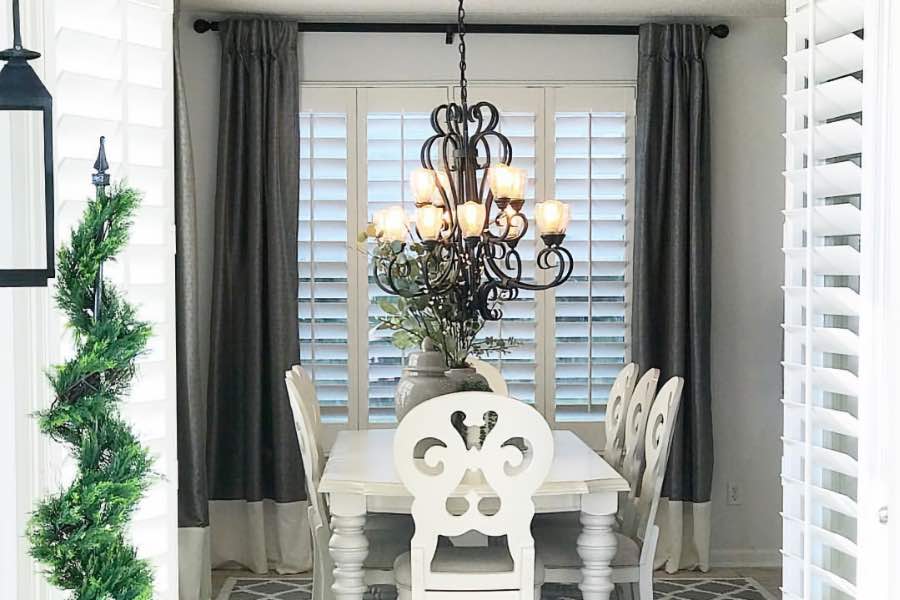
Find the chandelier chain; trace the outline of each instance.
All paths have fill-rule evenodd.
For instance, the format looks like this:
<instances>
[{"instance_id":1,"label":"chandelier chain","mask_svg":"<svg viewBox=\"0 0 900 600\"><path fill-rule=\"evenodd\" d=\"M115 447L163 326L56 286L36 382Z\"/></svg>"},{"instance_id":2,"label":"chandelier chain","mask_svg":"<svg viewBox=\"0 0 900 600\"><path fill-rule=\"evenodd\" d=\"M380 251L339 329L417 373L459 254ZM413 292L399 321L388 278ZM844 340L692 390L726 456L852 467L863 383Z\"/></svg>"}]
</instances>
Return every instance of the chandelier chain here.
<instances>
[{"instance_id":1,"label":"chandelier chain","mask_svg":"<svg viewBox=\"0 0 900 600\"><path fill-rule=\"evenodd\" d=\"M459 43L458 47L460 58L459 66L460 70L460 89L461 101L463 105L467 105L466 48L465 35L466 35L464 19L466 13L463 4L464 0L459 0L458 11L458 27Z\"/></svg>"}]
</instances>

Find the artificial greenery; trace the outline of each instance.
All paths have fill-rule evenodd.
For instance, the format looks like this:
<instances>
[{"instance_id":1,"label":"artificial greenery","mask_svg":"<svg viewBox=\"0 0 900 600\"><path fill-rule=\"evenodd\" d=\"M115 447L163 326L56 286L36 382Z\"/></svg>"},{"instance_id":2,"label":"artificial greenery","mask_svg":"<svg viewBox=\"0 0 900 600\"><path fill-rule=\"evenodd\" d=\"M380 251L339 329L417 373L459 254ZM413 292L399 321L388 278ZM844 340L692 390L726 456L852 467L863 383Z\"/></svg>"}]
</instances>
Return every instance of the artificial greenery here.
<instances>
[{"instance_id":1,"label":"artificial greenery","mask_svg":"<svg viewBox=\"0 0 900 600\"><path fill-rule=\"evenodd\" d=\"M448 368L462 368L468 366L467 359L470 355L482 356L507 354L517 343L515 339L489 336L478 337L486 322L482 316L465 305L466 301L453 289L444 294L421 295L416 293L422 287L423 267L425 261L430 261L432 270L441 270L424 246L418 243L404 244L376 240L374 251L375 256L395 258L408 267L404 276L395 275L392 280L402 294L398 296L378 299L378 305L385 314L377 318L376 330L392 330L392 344L402 350L419 347L426 337L431 339L437 349L443 352ZM360 234L360 242L366 241L372 232L368 231Z\"/></svg>"},{"instance_id":2,"label":"artificial greenery","mask_svg":"<svg viewBox=\"0 0 900 600\"><path fill-rule=\"evenodd\" d=\"M73 481L63 490L44 499L33 514L28 530L32 556L45 566L49 582L71 593L74 600L143 600L152 598L152 578L150 564L137 557L135 548L126 540L126 530L134 509L153 479L151 457L119 414L118 404L134 376L136 359L144 352L151 330L149 325L137 318L135 310L102 274L102 265L124 248L140 196L136 190L119 184L108 195L102 186L88 205L81 222L73 229L70 244L59 249L56 297L57 306L66 314L75 346L75 356L52 369L49 378L55 396L50 408L38 414L40 431L68 447L79 467Z\"/></svg>"}]
</instances>

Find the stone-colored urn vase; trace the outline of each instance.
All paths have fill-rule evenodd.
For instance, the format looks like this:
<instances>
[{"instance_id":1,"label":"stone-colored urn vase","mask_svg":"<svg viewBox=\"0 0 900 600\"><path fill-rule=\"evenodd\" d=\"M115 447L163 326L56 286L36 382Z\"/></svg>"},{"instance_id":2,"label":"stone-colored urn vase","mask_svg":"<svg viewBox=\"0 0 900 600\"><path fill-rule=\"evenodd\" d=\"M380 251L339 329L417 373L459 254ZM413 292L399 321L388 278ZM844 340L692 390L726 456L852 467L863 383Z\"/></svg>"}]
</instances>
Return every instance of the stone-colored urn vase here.
<instances>
[{"instance_id":1,"label":"stone-colored urn vase","mask_svg":"<svg viewBox=\"0 0 900 600\"><path fill-rule=\"evenodd\" d=\"M459 382L447 377L446 373L447 369L443 353L436 349L431 339L427 338L422 343L421 350L410 353L407 359L407 366L403 369L402 376L398 383L395 395L395 412L398 423L414 407L432 398L457 391Z\"/></svg>"}]
</instances>

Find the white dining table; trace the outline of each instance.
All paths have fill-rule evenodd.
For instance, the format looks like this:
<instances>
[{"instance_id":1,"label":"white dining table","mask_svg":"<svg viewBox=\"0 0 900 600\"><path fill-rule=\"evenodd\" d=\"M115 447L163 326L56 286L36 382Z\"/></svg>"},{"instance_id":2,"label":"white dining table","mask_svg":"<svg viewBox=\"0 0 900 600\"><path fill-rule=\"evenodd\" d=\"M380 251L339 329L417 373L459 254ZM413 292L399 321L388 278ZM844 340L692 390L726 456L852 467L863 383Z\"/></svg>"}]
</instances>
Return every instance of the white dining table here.
<instances>
[{"instance_id":1,"label":"white dining table","mask_svg":"<svg viewBox=\"0 0 900 600\"><path fill-rule=\"evenodd\" d=\"M332 520L332 535L329 547L335 565L333 591L337 600L361 600L365 591L363 564L368 554L368 543L364 531L367 513L389 513L410 514L413 498L398 477L393 463L393 428L340 432L331 450L320 484L320 491L328 496ZM577 551L582 560L582 580L579 586L585 600L608 600L613 588L610 564L616 552L616 539L613 532L619 492L629 490L627 482L593 450L572 432L554 430L554 459L548 477L533 497L537 513L546 513L579 511L582 530L577 543ZM479 486L462 484L457 492L463 497L472 487L477 493ZM483 493L490 493L486 485Z\"/></svg>"}]
</instances>

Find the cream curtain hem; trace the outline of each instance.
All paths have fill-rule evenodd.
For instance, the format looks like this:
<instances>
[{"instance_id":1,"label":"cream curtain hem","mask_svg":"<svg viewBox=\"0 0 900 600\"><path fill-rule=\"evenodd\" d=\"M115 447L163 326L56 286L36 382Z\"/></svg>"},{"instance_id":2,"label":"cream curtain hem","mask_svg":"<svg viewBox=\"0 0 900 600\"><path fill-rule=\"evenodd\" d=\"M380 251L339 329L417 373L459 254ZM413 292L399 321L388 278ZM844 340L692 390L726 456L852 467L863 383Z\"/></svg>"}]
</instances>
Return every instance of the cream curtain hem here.
<instances>
[{"instance_id":1,"label":"cream curtain hem","mask_svg":"<svg viewBox=\"0 0 900 600\"><path fill-rule=\"evenodd\" d=\"M215 500L209 502L210 534L210 559L212 568L219 568L239 566L260 574L274 571L280 574L289 574L310 571L312 567L312 545L307 513L308 501L280 503L269 500L250 502L239 500Z\"/></svg>"},{"instance_id":2,"label":"cream curtain hem","mask_svg":"<svg viewBox=\"0 0 900 600\"><path fill-rule=\"evenodd\" d=\"M682 501L673 501L661 497L656 522L660 530L654 566L657 570L664 567L666 572L671 574L681 570L699 570L707 573L710 568L710 542L711 502L697 503Z\"/></svg>"}]
</instances>

